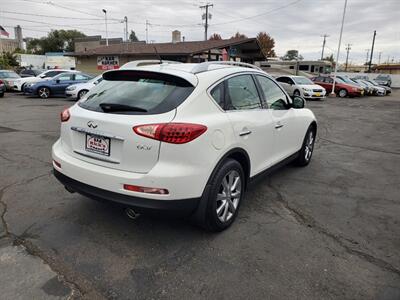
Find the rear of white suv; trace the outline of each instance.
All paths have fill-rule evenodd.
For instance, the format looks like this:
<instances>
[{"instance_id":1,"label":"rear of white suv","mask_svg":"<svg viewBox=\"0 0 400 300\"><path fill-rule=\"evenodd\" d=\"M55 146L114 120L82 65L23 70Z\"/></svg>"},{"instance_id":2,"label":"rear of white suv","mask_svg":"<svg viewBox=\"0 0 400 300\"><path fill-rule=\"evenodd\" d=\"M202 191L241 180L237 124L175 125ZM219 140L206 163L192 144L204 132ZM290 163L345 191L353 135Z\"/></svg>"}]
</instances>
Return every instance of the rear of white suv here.
<instances>
[{"instance_id":1,"label":"rear of white suv","mask_svg":"<svg viewBox=\"0 0 400 300\"><path fill-rule=\"evenodd\" d=\"M90 197L116 202L143 211L150 209L173 211L188 215L193 214L200 223L211 230L222 230L228 227L235 219L248 179L269 168L273 164L287 158L303 156L300 162L307 165L312 154L304 161L306 148L312 151L316 127L315 119L311 112L305 109L297 116L292 104L287 102L287 110L293 119L288 122L288 116L277 111L275 117L264 105L262 88L255 76L266 76L264 72L239 68L223 68L202 72L190 71L197 66L186 64L150 66L107 72L103 75L104 80L75 105L61 113L61 137L53 146L53 158L54 174L68 189ZM247 109L236 103L235 112L225 111L226 106L220 102L224 93L221 88L227 75L241 79L228 81L230 93L244 93L239 97L229 96L234 101L255 102L257 107L252 106L250 111L265 116L265 122L260 122L257 129L250 120L240 120ZM275 132L285 132L292 141L286 152L279 157L272 141L260 141L260 145L269 144L272 148L271 157L262 159L262 152L256 149L257 136L274 136ZM274 119L288 125L284 129L274 123ZM290 101L283 91L280 95L282 101ZM243 125L237 132L235 123ZM313 133L310 141L307 140L309 132Z\"/></svg>"}]
</instances>

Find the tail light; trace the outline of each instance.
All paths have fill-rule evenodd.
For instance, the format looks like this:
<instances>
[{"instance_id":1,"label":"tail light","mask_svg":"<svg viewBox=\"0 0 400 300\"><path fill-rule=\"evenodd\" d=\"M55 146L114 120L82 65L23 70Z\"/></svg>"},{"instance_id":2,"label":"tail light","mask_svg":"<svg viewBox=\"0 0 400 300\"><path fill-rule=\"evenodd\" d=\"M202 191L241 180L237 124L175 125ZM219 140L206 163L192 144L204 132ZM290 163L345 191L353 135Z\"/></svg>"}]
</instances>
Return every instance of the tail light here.
<instances>
[{"instance_id":1,"label":"tail light","mask_svg":"<svg viewBox=\"0 0 400 300\"><path fill-rule=\"evenodd\" d=\"M158 194L165 195L169 194L169 191L167 189L159 188L155 188L138 186L126 184L124 184L123 187L125 190L143 193Z\"/></svg>"},{"instance_id":2,"label":"tail light","mask_svg":"<svg viewBox=\"0 0 400 300\"><path fill-rule=\"evenodd\" d=\"M182 144L187 143L197 138L207 130L207 127L203 125L187 123L161 123L157 124L151 124L141 125L133 127L134 132L139 135L146 137L164 142L176 144Z\"/></svg>"},{"instance_id":3,"label":"tail light","mask_svg":"<svg viewBox=\"0 0 400 300\"><path fill-rule=\"evenodd\" d=\"M70 118L70 113L68 108L64 109L60 114L61 123L62 122L67 122Z\"/></svg>"},{"instance_id":4,"label":"tail light","mask_svg":"<svg viewBox=\"0 0 400 300\"><path fill-rule=\"evenodd\" d=\"M0 82L0 84L3 84L4 83L1 79Z\"/></svg>"}]
</instances>

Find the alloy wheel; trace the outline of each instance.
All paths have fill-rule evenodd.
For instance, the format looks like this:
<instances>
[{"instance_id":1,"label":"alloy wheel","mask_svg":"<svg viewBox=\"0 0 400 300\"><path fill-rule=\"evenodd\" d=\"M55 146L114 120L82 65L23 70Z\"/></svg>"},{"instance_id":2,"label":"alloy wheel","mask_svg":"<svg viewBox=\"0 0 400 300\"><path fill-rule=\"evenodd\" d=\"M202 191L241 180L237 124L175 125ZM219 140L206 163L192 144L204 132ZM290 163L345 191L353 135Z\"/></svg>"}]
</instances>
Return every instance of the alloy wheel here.
<instances>
[{"instance_id":1,"label":"alloy wheel","mask_svg":"<svg viewBox=\"0 0 400 300\"><path fill-rule=\"evenodd\" d=\"M216 213L220 221L224 223L229 221L235 213L240 201L241 197L241 190L242 186L240 174L236 170L232 170L226 174L221 183L217 197Z\"/></svg>"},{"instance_id":2,"label":"alloy wheel","mask_svg":"<svg viewBox=\"0 0 400 300\"><path fill-rule=\"evenodd\" d=\"M44 99L49 97L50 93L49 89L45 88L40 88L38 92L39 96Z\"/></svg>"},{"instance_id":3,"label":"alloy wheel","mask_svg":"<svg viewBox=\"0 0 400 300\"><path fill-rule=\"evenodd\" d=\"M78 99L80 99L84 97L87 92L86 90L83 90L79 92L79 96Z\"/></svg>"},{"instance_id":4,"label":"alloy wheel","mask_svg":"<svg viewBox=\"0 0 400 300\"><path fill-rule=\"evenodd\" d=\"M311 159L312 154L314 145L314 135L313 131L310 131L307 138L305 145L305 152L304 157L307 162Z\"/></svg>"}]
</instances>

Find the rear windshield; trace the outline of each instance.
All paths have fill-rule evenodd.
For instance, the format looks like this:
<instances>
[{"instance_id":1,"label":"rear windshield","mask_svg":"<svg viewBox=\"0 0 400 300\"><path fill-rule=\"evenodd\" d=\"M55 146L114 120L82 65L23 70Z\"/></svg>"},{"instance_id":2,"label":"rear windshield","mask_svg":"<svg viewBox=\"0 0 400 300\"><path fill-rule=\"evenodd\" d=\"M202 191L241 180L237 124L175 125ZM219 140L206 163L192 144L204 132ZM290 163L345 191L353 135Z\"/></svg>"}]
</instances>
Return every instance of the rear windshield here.
<instances>
[{"instance_id":1,"label":"rear windshield","mask_svg":"<svg viewBox=\"0 0 400 300\"><path fill-rule=\"evenodd\" d=\"M183 79L172 75L146 71L136 71L122 70L103 74L103 80L86 94L85 98L80 101L78 105L83 108L94 111L121 114L155 114L167 112L175 108L183 102L192 92L195 88L190 83Z\"/></svg>"}]
</instances>

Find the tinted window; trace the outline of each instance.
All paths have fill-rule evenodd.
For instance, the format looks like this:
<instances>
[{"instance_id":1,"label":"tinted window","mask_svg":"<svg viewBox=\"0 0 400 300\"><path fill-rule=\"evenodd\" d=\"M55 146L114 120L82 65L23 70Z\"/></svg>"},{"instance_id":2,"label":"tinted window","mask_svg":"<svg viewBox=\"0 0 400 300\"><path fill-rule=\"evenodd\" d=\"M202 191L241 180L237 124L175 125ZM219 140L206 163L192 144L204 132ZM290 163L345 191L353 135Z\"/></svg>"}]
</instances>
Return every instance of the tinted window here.
<instances>
[{"instance_id":1,"label":"tinted window","mask_svg":"<svg viewBox=\"0 0 400 300\"><path fill-rule=\"evenodd\" d=\"M1 72L0 73L0 78L20 78L20 77L17 73L10 71L3 71Z\"/></svg>"},{"instance_id":2,"label":"tinted window","mask_svg":"<svg viewBox=\"0 0 400 300\"><path fill-rule=\"evenodd\" d=\"M279 77L276 79L278 82L289 83L288 80L288 78L286 77Z\"/></svg>"},{"instance_id":3,"label":"tinted window","mask_svg":"<svg viewBox=\"0 0 400 300\"><path fill-rule=\"evenodd\" d=\"M81 74L76 74L75 76L75 80L88 80L89 78L88 76Z\"/></svg>"},{"instance_id":4,"label":"tinted window","mask_svg":"<svg viewBox=\"0 0 400 300\"><path fill-rule=\"evenodd\" d=\"M228 110L235 110L256 109L262 107L255 83L250 75L240 75L227 79L226 101L227 99L226 108Z\"/></svg>"},{"instance_id":5,"label":"tinted window","mask_svg":"<svg viewBox=\"0 0 400 300\"><path fill-rule=\"evenodd\" d=\"M286 95L277 84L270 79L266 77L258 75L256 77L260 84L260 86L264 95L264 96L269 108L277 110L284 109L286 109Z\"/></svg>"},{"instance_id":6,"label":"tinted window","mask_svg":"<svg viewBox=\"0 0 400 300\"><path fill-rule=\"evenodd\" d=\"M73 74L66 74L59 76L56 78L54 79L61 81L68 81L73 80Z\"/></svg>"},{"instance_id":7,"label":"tinted window","mask_svg":"<svg viewBox=\"0 0 400 300\"><path fill-rule=\"evenodd\" d=\"M114 107L119 105L132 107L137 109L117 111L113 109L113 113L128 114L150 114L167 112L175 108L185 100L190 95L194 88L191 84L182 78L171 75L145 71L131 71L123 70L103 74L103 81L91 89L78 105L89 110L103 112L102 105L107 104L114 105Z\"/></svg>"},{"instance_id":8,"label":"tinted window","mask_svg":"<svg viewBox=\"0 0 400 300\"><path fill-rule=\"evenodd\" d=\"M61 73L64 73L60 71L49 71L44 74L46 78L47 77L53 77Z\"/></svg>"},{"instance_id":9,"label":"tinted window","mask_svg":"<svg viewBox=\"0 0 400 300\"><path fill-rule=\"evenodd\" d=\"M222 109L224 109L224 95L223 91L224 87L224 83L221 83L212 89L211 93L210 93L213 98Z\"/></svg>"}]
</instances>

